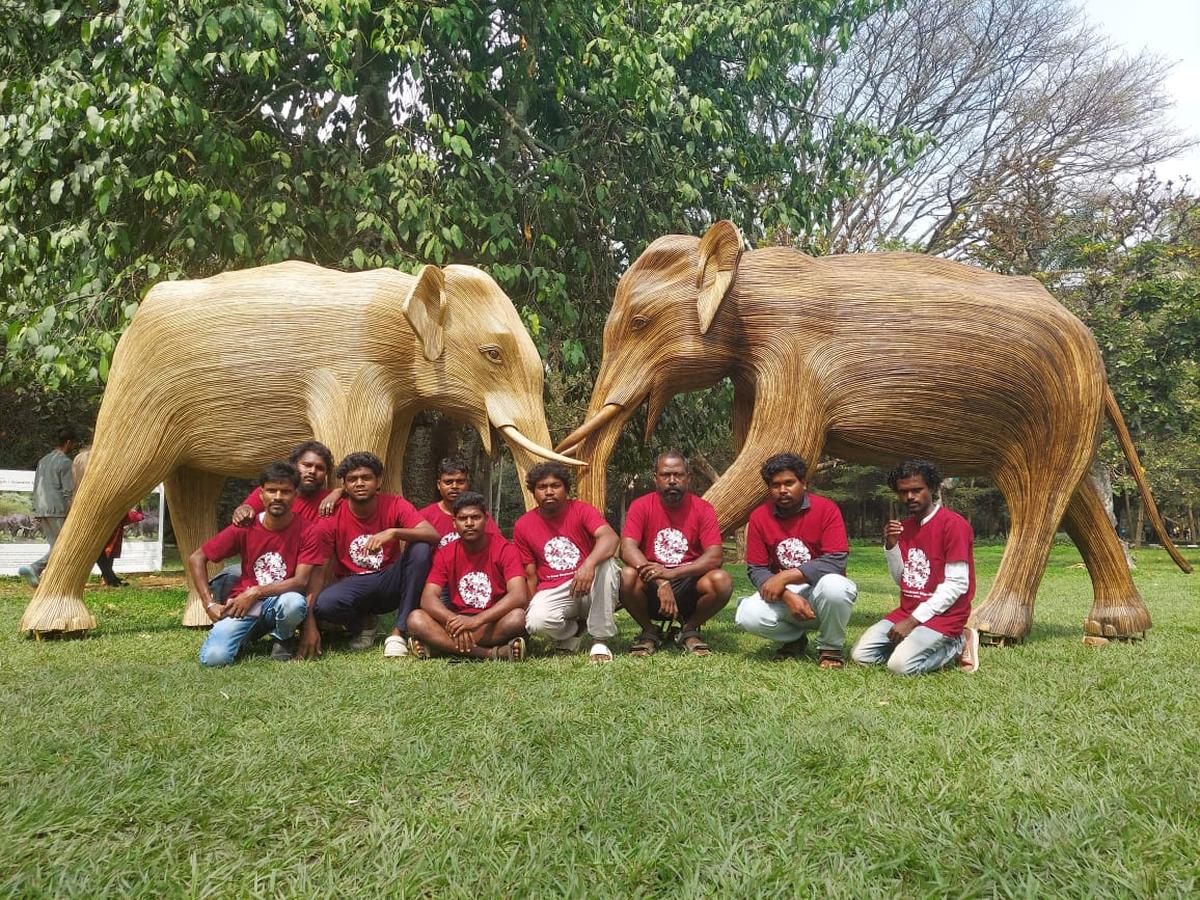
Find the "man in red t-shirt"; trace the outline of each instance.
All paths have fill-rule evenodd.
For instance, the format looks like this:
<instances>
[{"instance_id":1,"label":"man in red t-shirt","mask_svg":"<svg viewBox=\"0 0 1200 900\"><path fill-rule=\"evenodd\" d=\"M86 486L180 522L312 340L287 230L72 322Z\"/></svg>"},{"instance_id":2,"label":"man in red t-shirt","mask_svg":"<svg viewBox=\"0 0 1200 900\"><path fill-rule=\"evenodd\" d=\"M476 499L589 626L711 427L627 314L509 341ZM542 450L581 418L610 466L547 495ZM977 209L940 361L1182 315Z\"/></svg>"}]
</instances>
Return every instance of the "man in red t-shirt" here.
<instances>
[{"instance_id":1,"label":"man in red t-shirt","mask_svg":"<svg viewBox=\"0 0 1200 900\"><path fill-rule=\"evenodd\" d=\"M337 505L332 515L316 524L316 534L324 559L333 558L336 581L322 590L303 625L299 655L305 657L319 653L321 640L317 622L340 625L356 635L350 642L351 649L366 649L374 644L379 614L396 610L404 600L404 579L412 574L411 555L401 556L400 543L432 545L439 539L435 528L419 516L412 504L398 495L380 493L383 463L370 452L355 452L342 459L336 473L343 486L346 501Z\"/></svg>"},{"instance_id":2,"label":"man in red t-shirt","mask_svg":"<svg viewBox=\"0 0 1200 900\"><path fill-rule=\"evenodd\" d=\"M660 453L655 462L655 492L638 497L628 508L621 540L621 601L642 629L631 648L631 654L644 657L655 653L663 639L653 620L663 618L678 619L682 625L678 640L680 647L696 655L708 655L711 650L700 634L702 625L728 604L732 591L732 578L722 569L723 547L714 507L689 491L690 471L686 458L676 450Z\"/></svg>"},{"instance_id":3,"label":"man in red t-shirt","mask_svg":"<svg viewBox=\"0 0 1200 900\"><path fill-rule=\"evenodd\" d=\"M568 498L571 481L570 471L561 463L550 461L536 465L527 473L526 484L538 506L522 515L514 525L513 539L524 565L531 599L526 617L529 634L545 636L554 642L556 652L572 653L579 649L585 631L592 637L589 658L594 662L610 662L613 657L607 643L616 635L615 608L620 579L613 555L619 539L598 510L583 501Z\"/></svg>"},{"instance_id":4,"label":"man in red t-shirt","mask_svg":"<svg viewBox=\"0 0 1200 900\"><path fill-rule=\"evenodd\" d=\"M300 481L292 511L297 517L312 522L330 514L341 495L341 487L329 490L327 486L328 476L333 469L332 456L328 448L319 441L309 440L295 447L289 455L288 462L298 470ZM248 526L266 510L259 487L255 487L234 511L231 517L232 525ZM208 581L210 591L217 600L223 602L240 576L238 566L231 565Z\"/></svg>"},{"instance_id":5,"label":"man in red t-shirt","mask_svg":"<svg viewBox=\"0 0 1200 900\"><path fill-rule=\"evenodd\" d=\"M434 527L440 537L437 548L458 539L453 517L453 504L461 494L470 490L469 470L465 461L456 457L447 457L439 462L436 484L440 499L419 510L419 514ZM393 632L384 640L383 653L385 658L399 658L408 654L404 635L408 610L414 609L419 602L435 549L423 544L415 544L406 550L406 554L415 553L420 555L406 562L412 574L411 581L406 575L405 586L405 601L401 605ZM492 516L487 515L484 528L490 536L503 537Z\"/></svg>"},{"instance_id":6,"label":"man in red t-shirt","mask_svg":"<svg viewBox=\"0 0 1200 900\"><path fill-rule=\"evenodd\" d=\"M457 540L443 544L436 551L420 605L408 618L410 654L422 659L434 654L480 659L519 661L525 656L525 610L528 600L527 586L520 560L514 547L500 535L490 533L485 525L489 518L486 500L478 493L463 490L456 499L452 508Z\"/></svg>"},{"instance_id":7,"label":"man in red t-shirt","mask_svg":"<svg viewBox=\"0 0 1200 900\"><path fill-rule=\"evenodd\" d=\"M806 491L807 462L795 454L783 453L770 457L760 469L771 498L752 512L746 530L746 553L749 577L759 591L739 601L735 622L749 632L781 643L775 658L784 659L804 655L809 631L818 631L818 664L825 669L844 667L842 652L847 624L858 589L845 575L849 549L844 522L838 507L831 500Z\"/></svg>"},{"instance_id":8,"label":"man in red t-shirt","mask_svg":"<svg viewBox=\"0 0 1200 900\"><path fill-rule=\"evenodd\" d=\"M972 529L964 518L935 501L943 477L937 466L926 460L908 460L889 473L887 481L911 515L903 521L889 520L884 527L885 552L890 573L900 587L900 606L866 631L852 650L853 661L865 665L886 663L890 671L903 675L933 672L953 662L964 672L975 672L979 663L978 632L966 626L975 589Z\"/></svg>"},{"instance_id":9,"label":"man in red t-shirt","mask_svg":"<svg viewBox=\"0 0 1200 900\"><path fill-rule=\"evenodd\" d=\"M260 476L260 491L266 507L263 514L246 527L230 525L189 556L188 565L213 627L200 651L200 663L207 667L233 664L242 645L269 631L273 640L272 659L285 660L293 658L292 635L303 620L310 601L305 594L319 591L321 556L313 540L312 525L291 511L300 479L295 468L287 462L270 464ZM217 602L206 582L207 565L236 555L241 556L240 575L226 602Z\"/></svg>"}]
</instances>

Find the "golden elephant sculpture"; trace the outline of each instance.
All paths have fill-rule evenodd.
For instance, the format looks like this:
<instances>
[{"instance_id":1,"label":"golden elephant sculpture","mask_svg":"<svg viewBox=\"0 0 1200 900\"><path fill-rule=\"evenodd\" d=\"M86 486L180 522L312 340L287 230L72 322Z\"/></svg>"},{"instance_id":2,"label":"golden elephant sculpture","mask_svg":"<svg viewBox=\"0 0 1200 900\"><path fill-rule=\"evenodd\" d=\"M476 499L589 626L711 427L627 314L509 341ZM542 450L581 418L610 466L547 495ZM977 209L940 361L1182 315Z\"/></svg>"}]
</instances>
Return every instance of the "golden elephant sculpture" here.
<instances>
[{"instance_id":1,"label":"golden elephant sculpture","mask_svg":"<svg viewBox=\"0 0 1200 900\"><path fill-rule=\"evenodd\" d=\"M522 474L541 457L579 464L553 452L543 410L543 363L509 298L487 274L470 266L423 267L416 276L389 269L344 273L301 262L288 262L195 280L161 282L150 291L117 347L98 419L87 479L83 481L20 628L37 633L86 631L96 625L80 594L98 550L127 509L162 480L181 553L185 559L214 530L216 502L225 476L251 476L300 442L313 437L329 446L336 459L353 450L371 450L386 461L385 488L399 490L402 460L413 416L430 408L476 428L489 451L493 428L504 437ZM193 585L184 624L208 625Z\"/></svg>"},{"instance_id":2,"label":"golden elephant sculpture","mask_svg":"<svg viewBox=\"0 0 1200 900\"><path fill-rule=\"evenodd\" d=\"M605 497L605 467L623 425L642 402L648 400L647 439L670 396L731 379L734 386L734 434L739 455L706 495L726 532L741 526L766 493L757 470L766 456L789 449L815 464L823 452L869 464L888 464L912 457L933 458L954 474L985 474L995 479L1008 505L1012 523L1005 554L988 596L975 610L973 623L995 638L1022 639L1029 630L1033 604L1056 530L1061 522L1083 555L1095 589L1089 628L1113 636L1133 636L1151 624L1097 490L1086 476L1106 414L1133 469L1156 532L1184 572L1191 569L1168 540L1090 331L1033 279L998 275L948 260L908 253L861 254L815 258L785 247L746 251L735 225L721 220L701 238L669 234L653 242L621 278L604 333L603 359L585 423L557 447L589 462L580 487L583 498L598 506Z\"/></svg>"}]
</instances>

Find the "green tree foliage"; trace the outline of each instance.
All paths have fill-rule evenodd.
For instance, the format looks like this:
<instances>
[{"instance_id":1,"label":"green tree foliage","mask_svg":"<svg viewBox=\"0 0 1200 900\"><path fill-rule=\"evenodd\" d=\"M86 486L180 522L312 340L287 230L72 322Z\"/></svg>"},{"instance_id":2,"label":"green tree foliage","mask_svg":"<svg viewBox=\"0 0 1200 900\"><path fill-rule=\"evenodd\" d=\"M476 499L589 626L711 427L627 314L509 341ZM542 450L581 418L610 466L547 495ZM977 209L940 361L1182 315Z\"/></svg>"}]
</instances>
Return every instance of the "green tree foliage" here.
<instances>
[{"instance_id":1,"label":"green tree foliage","mask_svg":"<svg viewBox=\"0 0 1200 900\"><path fill-rule=\"evenodd\" d=\"M0 281L7 332L2 378L102 387L114 344L152 282L295 258L347 268L471 262L486 267L514 299L550 362L585 389L598 355L601 327L619 273L648 242L665 231L694 231L722 215L738 220L752 240L803 233L849 189L855 168L904 150L858 122L812 115L812 79L885 0L715 0L711 2L423 2L254 0L233 5L206 0L133 0L96 4L2 0L4 40L0 44ZM576 415L587 395L583 389L561 400Z\"/></svg>"}]
</instances>

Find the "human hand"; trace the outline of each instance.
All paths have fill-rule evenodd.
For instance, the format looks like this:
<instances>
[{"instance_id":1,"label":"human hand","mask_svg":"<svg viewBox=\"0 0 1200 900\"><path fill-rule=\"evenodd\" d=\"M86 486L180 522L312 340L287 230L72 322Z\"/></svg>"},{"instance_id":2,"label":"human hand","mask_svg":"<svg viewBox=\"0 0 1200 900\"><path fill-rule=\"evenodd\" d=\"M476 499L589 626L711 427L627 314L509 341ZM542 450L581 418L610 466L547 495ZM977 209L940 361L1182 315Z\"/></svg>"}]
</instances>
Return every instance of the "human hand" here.
<instances>
[{"instance_id":1,"label":"human hand","mask_svg":"<svg viewBox=\"0 0 1200 900\"><path fill-rule=\"evenodd\" d=\"M388 529L375 534L370 537L366 543L364 548L366 552L373 553L381 548L395 537L391 529Z\"/></svg>"},{"instance_id":2,"label":"human hand","mask_svg":"<svg viewBox=\"0 0 1200 900\"><path fill-rule=\"evenodd\" d=\"M321 635L314 618L310 616L305 619L301 627L301 634L297 650L295 654L295 659L303 659L314 658L322 654Z\"/></svg>"},{"instance_id":3,"label":"human hand","mask_svg":"<svg viewBox=\"0 0 1200 900\"><path fill-rule=\"evenodd\" d=\"M226 606L215 602L211 597L205 604L204 608L206 615L210 620L214 624L227 615Z\"/></svg>"},{"instance_id":4,"label":"human hand","mask_svg":"<svg viewBox=\"0 0 1200 900\"><path fill-rule=\"evenodd\" d=\"M901 535L902 529L902 523L898 520L893 519L886 522L883 533L885 546L889 550L895 547Z\"/></svg>"},{"instance_id":5,"label":"human hand","mask_svg":"<svg viewBox=\"0 0 1200 900\"><path fill-rule=\"evenodd\" d=\"M919 623L914 617L910 615L901 621L894 623L888 634L888 639L895 643L899 643L909 636Z\"/></svg>"},{"instance_id":6,"label":"human hand","mask_svg":"<svg viewBox=\"0 0 1200 900\"><path fill-rule=\"evenodd\" d=\"M647 562L638 568L638 576L643 582L648 584L668 577L666 570L661 564L653 562Z\"/></svg>"},{"instance_id":7,"label":"human hand","mask_svg":"<svg viewBox=\"0 0 1200 900\"><path fill-rule=\"evenodd\" d=\"M669 581L663 580L658 585L657 593L660 611L663 616L674 619L678 613L678 609L675 597Z\"/></svg>"},{"instance_id":8,"label":"human hand","mask_svg":"<svg viewBox=\"0 0 1200 900\"><path fill-rule=\"evenodd\" d=\"M231 519L231 523L236 526L243 527L250 525L253 521L255 514L255 509L247 504L240 504L233 512Z\"/></svg>"},{"instance_id":9,"label":"human hand","mask_svg":"<svg viewBox=\"0 0 1200 900\"><path fill-rule=\"evenodd\" d=\"M595 576L595 566L588 563L584 562L576 571L569 588L569 594L573 597L579 597L587 594L591 591Z\"/></svg>"},{"instance_id":10,"label":"human hand","mask_svg":"<svg viewBox=\"0 0 1200 900\"><path fill-rule=\"evenodd\" d=\"M320 517L327 517L332 514L338 501L342 495L342 488L338 487L333 489L330 493L323 498L318 507L318 513Z\"/></svg>"},{"instance_id":11,"label":"human hand","mask_svg":"<svg viewBox=\"0 0 1200 900\"><path fill-rule=\"evenodd\" d=\"M816 618L815 613L808 601L798 592L785 589L783 593L783 599L789 610L796 618L803 620L811 620Z\"/></svg>"},{"instance_id":12,"label":"human hand","mask_svg":"<svg viewBox=\"0 0 1200 900\"><path fill-rule=\"evenodd\" d=\"M226 603L227 614L232 617L239 618L244 617L253 605L261 599L263 593L260 586L256 586L247 589Z\"/></svg>"}]
</instances>

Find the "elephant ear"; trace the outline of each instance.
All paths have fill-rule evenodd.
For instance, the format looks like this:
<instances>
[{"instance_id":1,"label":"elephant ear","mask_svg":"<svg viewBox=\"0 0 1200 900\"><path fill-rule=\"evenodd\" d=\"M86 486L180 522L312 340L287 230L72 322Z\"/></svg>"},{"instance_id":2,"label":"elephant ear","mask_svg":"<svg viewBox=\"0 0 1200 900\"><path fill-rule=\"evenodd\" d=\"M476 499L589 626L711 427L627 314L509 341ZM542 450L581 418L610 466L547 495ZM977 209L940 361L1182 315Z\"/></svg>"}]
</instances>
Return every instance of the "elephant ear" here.
<instances>
[{"instance_id":1,"label":"elephant ear","mask_svg":"<svg viewBox=\"0 0 1200 900\"><path fill-rule=\"evenodd\" d=\"M424 265L418 273L415 283L402 302L403 314L422 345L424 357L431 362L438 359L443 351L443 328L446 306L443 271L435 265Z\"/></svg>"},{"instance_id":2,"label":"elephant ear","mask_svg":"<svg viewBox=\"0 0 1200 900\"><path fill-rule=\"evenodd\" d=\"M742 237L737 227L729 220L721 220L712 225L700 240L696 285L698 292L698 312L701 334L707 333L723 299L732 286L743 244Z\"/></svg>"}]
</instances>

